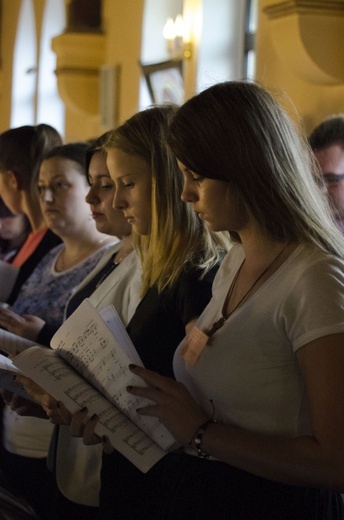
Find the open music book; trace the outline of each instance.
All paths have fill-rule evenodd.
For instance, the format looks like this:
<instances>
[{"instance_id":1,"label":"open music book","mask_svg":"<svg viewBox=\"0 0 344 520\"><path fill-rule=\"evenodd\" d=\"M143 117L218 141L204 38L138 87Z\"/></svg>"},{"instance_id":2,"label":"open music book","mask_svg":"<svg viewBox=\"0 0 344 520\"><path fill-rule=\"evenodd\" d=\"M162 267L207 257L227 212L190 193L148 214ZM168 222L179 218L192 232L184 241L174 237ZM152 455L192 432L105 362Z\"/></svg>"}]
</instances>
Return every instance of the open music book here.
<instances>
[{"instance_id":1,"label":"open music book","mask_svg":"<svg viewBox=\"0 0 344 520\"><path fill-rule=\"evenodd\" d=\"M147 471L169 451L178 447L174 438L157 418L139 415L136 410L148 401L128 393L125 388L130 385L144 386L144 382L127 369L130 363L143 366L141 361L118 315L113 306L108 307L99 313L87 298L63 324L51 339L51 349L38 346L32 346L24 350L13 359L14 366L37 383L56 399L62 402L72 414L83 407L88 407L88 417L96 413L99 418L95 432L100 436L106 435L114 447L143 472Z\"/></svg>"}]
</instances>

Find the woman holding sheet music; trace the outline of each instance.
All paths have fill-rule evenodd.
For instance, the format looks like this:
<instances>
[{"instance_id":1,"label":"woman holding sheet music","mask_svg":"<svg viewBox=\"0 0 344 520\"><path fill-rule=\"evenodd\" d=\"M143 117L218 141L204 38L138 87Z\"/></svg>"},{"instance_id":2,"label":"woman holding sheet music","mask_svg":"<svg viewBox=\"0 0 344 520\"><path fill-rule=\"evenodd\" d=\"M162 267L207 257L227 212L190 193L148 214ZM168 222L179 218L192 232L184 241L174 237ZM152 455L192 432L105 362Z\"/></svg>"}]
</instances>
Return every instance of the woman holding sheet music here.
<instances>
[{"instance_id":1,"label":"woman holding sheet music","mask_svg":"<svg viewBox=\"0 0 344 520\"><path fill-rule=\"evenodd\" d=\"M343 502L339 492L344 492L344 240L331 219L328 204L315 181L311 155L286 114L267 91L252 83L228 82L213 86L193 98L180 108L171 124L169 140L184 176L183 198L214 231L228 230L235 243L222 264L214 282L213 297L190 333L183 341L174 356L174 371L178 382L146 369L133 366L132 371L148 383L148 387L130 387L127 392L151 399L152 403L136 411L140 414L159 417L184 448L184 452L169 453L147 473L139 475L134 466L124 473L109 469L109 458L103 456L101 518L146 519L263 520L270 518L281 520L339 520L344 518ZM84 429L85 442L95 442L91 420ZM77 417L74 421L75 434L78 429Z\"/></svg>"}]
</instances>

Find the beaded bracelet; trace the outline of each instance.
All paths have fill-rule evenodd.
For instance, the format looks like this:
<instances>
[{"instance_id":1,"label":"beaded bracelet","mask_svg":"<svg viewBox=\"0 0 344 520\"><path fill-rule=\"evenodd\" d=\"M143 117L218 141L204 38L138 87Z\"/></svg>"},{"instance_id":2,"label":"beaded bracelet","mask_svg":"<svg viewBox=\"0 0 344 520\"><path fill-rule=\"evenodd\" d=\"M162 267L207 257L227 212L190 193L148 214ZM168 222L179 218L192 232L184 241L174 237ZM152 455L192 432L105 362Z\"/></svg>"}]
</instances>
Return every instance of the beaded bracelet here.
<instances>
[{"instance_id":1,"label":"beaded bracelet","mask_svg":"<svg viewBox=\"0 0 344 520\"><path fill-rule=\"evenodd\" d=\"M191 445L194 444L198 457L203 458L209 458L209 454L207 454L203 451L201 446L203 437L204 434L209 425L218 422L214 419L208 419L207 421L203 423L199 426L189 442L189 446L193 446Z\"/></svg>"}]
</instances>

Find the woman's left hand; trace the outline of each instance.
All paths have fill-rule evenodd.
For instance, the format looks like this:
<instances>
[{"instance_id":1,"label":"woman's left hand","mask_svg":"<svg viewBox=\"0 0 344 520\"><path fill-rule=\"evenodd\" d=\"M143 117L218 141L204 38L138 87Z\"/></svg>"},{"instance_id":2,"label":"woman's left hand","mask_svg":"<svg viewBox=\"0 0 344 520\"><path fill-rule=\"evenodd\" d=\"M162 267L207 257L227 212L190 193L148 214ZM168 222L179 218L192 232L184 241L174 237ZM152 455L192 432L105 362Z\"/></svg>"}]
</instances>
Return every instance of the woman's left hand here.
<instances>
[{"instance_id":1,"label":"woman's left hand","mask_svg":"<svg viewBox=\"0 0 344 520\"><path fill-rule=\"evenodd\" d=\"M128 392L134 395L146 398L154 402L138 409L137 412L141 415L145 415L158 417L179 443L187 446L191 441L194 434L198 427L202 424L209 418L196 403L184 385L174 380L141 367L130 365L129 367L132 372L143 379L149 386L145 387L132 386L127 388Z\"/></svg>"},{"instance_id":2,"label":"woman's left hand","mask_svg":"<svg viewBox=\"0 0 344 520\"><path fill-rule=\"evenodd\" d=\"M16 378L22 385L30 396L41 406L44 411L45 415L50 421L52 424L59 425L70 425L72 414L70 414L63 404L59 402L31 379L22 375L17 375Z\"/></svg>"},{"instance_id":3,"label":"woman's left hand","mask_svg":"<svg viewBox=\"0 0 344 520\"><path fill-rule=\"evenodd\" d=\"M7 390L0 388L0 395L5 403L10 409L16 413L21 416L27 416L41 418L47 418L46 414L40 405L22 397L12 393Z\"/></svg>"},{"instance_id":4,"label":"woman's left hand","mask_svg":"<svg viewBox=\"0 0 344 520\"><path fill-rule=\"evenodd\" d=\"M44 320L37 316L29 315L25 315L21 316L10 310L1 308L0 311L0 326L12 333L30 340L36 341L39 333L45 324Z\"/></svg>"}]
</instances>

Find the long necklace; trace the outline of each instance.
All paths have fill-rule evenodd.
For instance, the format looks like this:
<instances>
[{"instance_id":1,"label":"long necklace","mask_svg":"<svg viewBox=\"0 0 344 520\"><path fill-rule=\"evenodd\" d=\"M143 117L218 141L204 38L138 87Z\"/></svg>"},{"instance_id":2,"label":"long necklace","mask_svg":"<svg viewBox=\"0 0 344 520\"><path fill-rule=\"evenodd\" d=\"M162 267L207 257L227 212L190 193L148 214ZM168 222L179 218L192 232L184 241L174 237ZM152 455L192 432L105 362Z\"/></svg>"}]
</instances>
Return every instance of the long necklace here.
<instances>
[{"instance_id":1,"label":"long necklace","mask_svg":"<svg viewBox=\"0 0 344 520\"><path fill-rule=\"evenodd\" d=\"M209 337L215 333L233 313L244 301L254 288L257 284L267 272L278 260L289 245L289 242L277 255L260 274L254 282L239 301L232 310L228 313L226 309L234 291L240 272L245 262L245 257L241 264L233 280L227 295L225 299L222 311L222 317L218 321L214 322L210 329L206 333Z\"/></svg>"}]
</instances>

